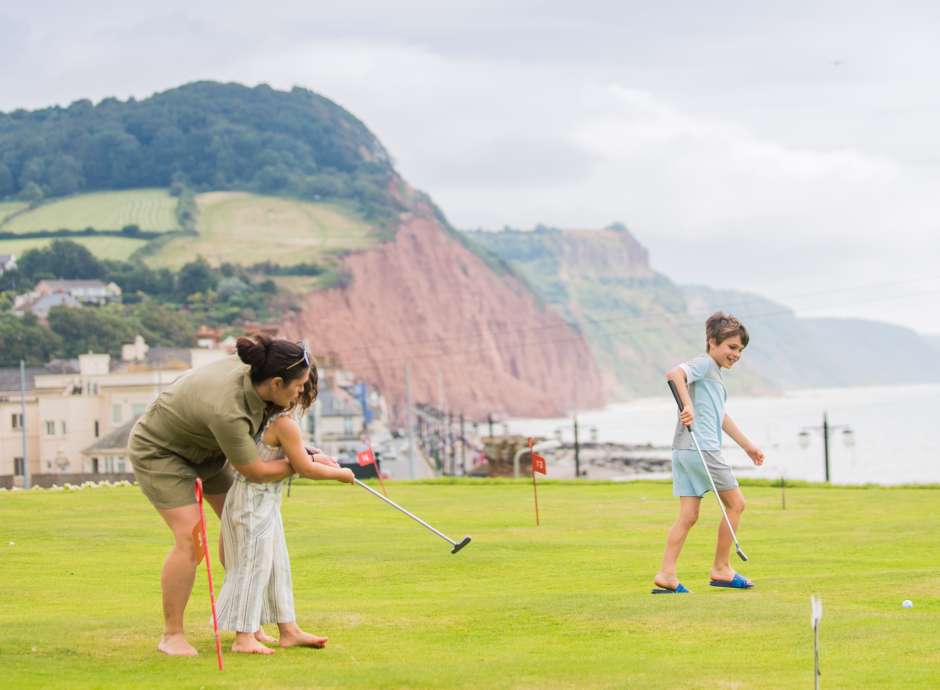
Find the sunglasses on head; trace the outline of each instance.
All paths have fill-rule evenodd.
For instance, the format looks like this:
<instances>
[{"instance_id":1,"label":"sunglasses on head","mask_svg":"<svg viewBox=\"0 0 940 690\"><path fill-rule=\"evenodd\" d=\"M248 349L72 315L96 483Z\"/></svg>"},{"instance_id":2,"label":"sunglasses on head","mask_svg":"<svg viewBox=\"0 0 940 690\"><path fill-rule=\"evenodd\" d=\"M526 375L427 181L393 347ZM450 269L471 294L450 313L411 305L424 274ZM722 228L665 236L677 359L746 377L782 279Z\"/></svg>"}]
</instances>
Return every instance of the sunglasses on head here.
<instances>
[{"instance_id":1,"label":"sunglasses on head","mask_svg":"<svg viewBox=\"0 0 940 690\"><path fill-rule=\"evenodd\" d=\"M302 357L296 362L287 367L285 371L293 368L303 363L305 364L308 369L311 365L310 358L305 341L300 341L296 344L301 347L303 351Z\"/></svg>"}]
</instances>

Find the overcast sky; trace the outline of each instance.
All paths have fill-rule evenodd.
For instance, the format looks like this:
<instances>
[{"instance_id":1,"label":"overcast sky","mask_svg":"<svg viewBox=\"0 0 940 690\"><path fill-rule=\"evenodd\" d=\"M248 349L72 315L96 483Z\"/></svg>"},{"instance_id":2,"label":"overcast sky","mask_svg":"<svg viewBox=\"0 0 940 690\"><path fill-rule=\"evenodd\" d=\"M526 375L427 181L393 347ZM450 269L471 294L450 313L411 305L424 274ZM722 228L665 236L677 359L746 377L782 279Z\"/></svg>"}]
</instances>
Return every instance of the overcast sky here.
<instances>
[{"instance_id":1,"label":"overcast sky","mask_svg":"<svg viewBox=\"0 0 940 690\"><path fill-rule=\"evenodd\" d=\"M432 195L454 224L464 228L547 225L589 229L621 220L649 250L653 267L677 281L753 291L789 304L801 314L873 317L940 334L940 114L940 3L732 2L397 2L198 2L34 2L0 8L0 111L68 103L79 98L139 97L199 78L288 87L302 85L335 100L363 120L387 146L404 178Z\"/></svg>"}]
</instances>

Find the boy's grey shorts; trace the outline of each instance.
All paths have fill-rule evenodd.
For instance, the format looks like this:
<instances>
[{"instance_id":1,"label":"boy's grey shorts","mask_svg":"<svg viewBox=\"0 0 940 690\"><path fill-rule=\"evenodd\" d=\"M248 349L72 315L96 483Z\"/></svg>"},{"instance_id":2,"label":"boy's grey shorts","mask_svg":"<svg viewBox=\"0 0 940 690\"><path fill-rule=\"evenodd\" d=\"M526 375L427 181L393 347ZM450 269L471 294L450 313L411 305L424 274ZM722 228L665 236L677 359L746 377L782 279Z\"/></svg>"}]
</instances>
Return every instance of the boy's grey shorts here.
<instances>
[{"instance_id":1,"label":"boy's grey shorts","mask_svg":"<svg viewBox=\"0 0 940 690\"><path fill-rule=\"evenodd\" d=\"M672 472L673 476L673 492L675 496L693 496L700 497L711 490L711 484L703 466L697 450L673 450ZM719 451L702 451L716 487L719 492L736 489L739 485L730 467Z\"/></svg>"}]
</instances>

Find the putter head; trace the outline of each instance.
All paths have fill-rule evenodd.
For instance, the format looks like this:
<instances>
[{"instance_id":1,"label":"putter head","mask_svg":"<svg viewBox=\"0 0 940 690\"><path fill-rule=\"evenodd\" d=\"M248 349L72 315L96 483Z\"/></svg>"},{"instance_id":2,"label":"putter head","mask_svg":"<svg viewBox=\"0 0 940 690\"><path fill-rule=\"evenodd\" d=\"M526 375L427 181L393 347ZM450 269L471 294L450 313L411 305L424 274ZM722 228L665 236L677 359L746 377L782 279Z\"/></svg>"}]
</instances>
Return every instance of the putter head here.
<instances>
[{"instance_id":1,"label":"putter head","mask_svg":"<svg viewBox=\"0 0 940 690\"><path fill-rule=\"evenodd\" d=\"M742 560L743 561L747 562L749 560L747 556L740 547L741 546L736 545L736 552L737 554Z\"/></svg>"},{"instance_id":2,"label":"putter head","mask_svg":"<svg viewBox=\"0 0 940 690\"><path fill-rule=\"evenodd\" d=\"M467 545L471 540L471 536L465 536L459 543L455 544L451 552L453 554L455 554Z\"/></svg>"}]
</instances>

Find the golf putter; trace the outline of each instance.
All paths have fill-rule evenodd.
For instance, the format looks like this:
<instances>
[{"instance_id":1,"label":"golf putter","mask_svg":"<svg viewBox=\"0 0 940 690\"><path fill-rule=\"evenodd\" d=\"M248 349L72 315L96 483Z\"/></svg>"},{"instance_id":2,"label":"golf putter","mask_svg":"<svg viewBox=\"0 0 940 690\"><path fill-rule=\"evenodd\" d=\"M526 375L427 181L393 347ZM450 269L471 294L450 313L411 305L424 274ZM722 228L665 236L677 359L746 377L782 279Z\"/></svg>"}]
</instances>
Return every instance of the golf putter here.
<instances>
[{"instance_id":1,"label":"golf putter","mask_svg":"<svg viewBox=\"0 0 940 690\"><path fill-rule=\"evenodd\" d=\"M391 500L381 494L359 480L355 479L356 484L411 518L453 546L451 553L455 554L462 549L471 541L471 537L466 536L459 542L454 541L438 530L429 524Z\"/></svg>"},{"instance_id":2,"label":"golf putter","mask_svg":"<svg viewBox=\"0 0 940 690\"><path fill-rule=\"evenodd\" d=\"M749 560L747 556L743 551L738 541L736 534L728 516L724 505L718 492L708 467L702 451L692 430L691 426L686 426L689 432L700 458L710 482L712 490L718 503L725 521L728 527L734 543L737 555L745 562ZM681 414L684 408L674 381L669 380L668 384Z\"/></svg>"}]
</instances>

